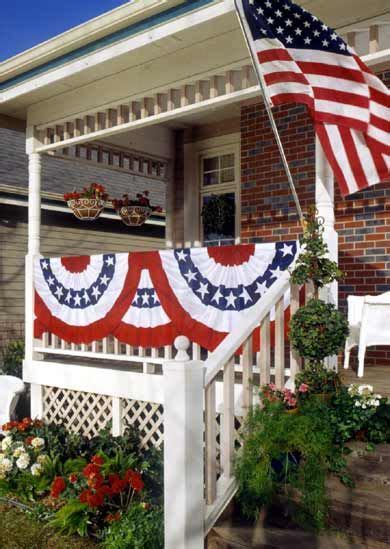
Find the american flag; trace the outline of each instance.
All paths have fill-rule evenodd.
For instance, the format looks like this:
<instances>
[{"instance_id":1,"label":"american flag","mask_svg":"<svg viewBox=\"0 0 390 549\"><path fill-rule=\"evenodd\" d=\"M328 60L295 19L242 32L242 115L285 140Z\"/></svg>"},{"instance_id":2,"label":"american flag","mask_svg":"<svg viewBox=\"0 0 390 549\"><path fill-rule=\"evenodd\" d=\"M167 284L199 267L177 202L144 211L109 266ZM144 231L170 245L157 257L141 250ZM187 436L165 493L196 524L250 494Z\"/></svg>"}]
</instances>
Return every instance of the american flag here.
<instances>
[{"instance_id":1,"label":"american flag","mask_svg":"<svg viewBox=\"0 0 390 549\"><path fill-rule=\"evenodd\" d=\"M255 62L257 71L263 75L271 104L300 103L306 104L313 118L317 135L340 186L343 195L348 195L377 183L389 177L390 161L390 136L389 91L379 78L372 72L336 32L306 10L288 0L236 0L243 24Z\"/></svg>"}]
</instances>

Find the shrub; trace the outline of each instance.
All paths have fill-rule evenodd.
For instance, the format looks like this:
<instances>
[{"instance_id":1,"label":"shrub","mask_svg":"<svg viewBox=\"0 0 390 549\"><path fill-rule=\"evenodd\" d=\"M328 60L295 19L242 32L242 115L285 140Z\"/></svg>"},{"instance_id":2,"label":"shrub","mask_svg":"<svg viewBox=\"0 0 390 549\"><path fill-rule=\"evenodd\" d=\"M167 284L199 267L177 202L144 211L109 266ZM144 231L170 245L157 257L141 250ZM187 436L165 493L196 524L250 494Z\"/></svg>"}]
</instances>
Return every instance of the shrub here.
<instances>
[{"instance_id":1,"label":"shrub","mask_svg":"<svg viewBox=\"0 0 390 549\"><path fill-rule=\"evenodd\" d=\"M106 530L103 545L105 549L164 549L164 520L163 511L161 507L154 508L143 505L134 505L128 512L123 515L119 521L115 522Z\"/></svg>"},{"instance_id":2,"label":"shrub","mask_svg":"<svg viewBox=\"0 0 390 549\"><path fill-rule=\"evenodd\" d=\"M251 518L256 518L262 506L272 503L280 497L293 501L295 506L295 516L302 525L320 530L325 525L327 506L325 490L325 479L334 457L334 449L332 443L332 431L327 420L327 408L315 400L308 400L297 413L289 413L281 401L265 402L263 408L256 407L247 419L243 436L243 447L238 456L236 463L236 474L238 485L238 497L245 515Z\"/></svg>"},{"instance_id":3,"label":"shrub","mask_svg":"<svg viewBox=\"0 0 390 549\"><path fill-rule=\"evenodd\" d=\"M16 341L9 343L6 348L2 350L1 357L1 364L0 369L1 373L5 375L9 375L17 377L22 378L22 364L24 357L24 340L16 340Z\"/></svg>"}]
</instances>

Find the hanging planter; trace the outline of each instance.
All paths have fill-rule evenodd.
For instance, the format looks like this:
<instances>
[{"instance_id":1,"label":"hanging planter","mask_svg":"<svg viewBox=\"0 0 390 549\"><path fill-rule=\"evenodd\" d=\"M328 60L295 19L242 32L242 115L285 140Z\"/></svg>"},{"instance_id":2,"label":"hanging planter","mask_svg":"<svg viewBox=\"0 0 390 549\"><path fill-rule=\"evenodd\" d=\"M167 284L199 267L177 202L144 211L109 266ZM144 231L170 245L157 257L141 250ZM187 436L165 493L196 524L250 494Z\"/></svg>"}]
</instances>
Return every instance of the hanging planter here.
<instances>
[{"instance_id":1,"label":"hanging planter","mask_svg":"<svg viewBox=\"0 0 390 549\"><path fill-rule=\"evenodd\" d=\"M103 186L93 182L88 188L84 188L81 192L74 192L65 194L64 199L69 207L77 218L84 221L89 221L97 219L104 208L108 196L105 192L105 188Z\"/></svg>"},{"instance_id":2,"label":"hanging planter","mask_svg":"<svg viewBox=\"0 0 390 549\"><path fill-rule=\"evenodd\" d=\"M130 205L128 206L123 206L119 209L117 211L123 222L125 224L129 226L139 226L143 225L150 216L152 212L151 208L143 206Z\"/></svg>"},{"instance_id":3,"label":"hanging planter","mask_svg":"<svg viewBox=\"0 0 390 549\"><path fill-rule=\"evenodd\" d=\"M128 226L134 226L134 227L143 225L153 212L157 211L160 212L162 211L161 207L155 207L151 206L148 196L149 194L148 190L136 195L136 199L130 199L127 194L123 195L122 199L117 200L117 199L112 200L113 207L121 218L124 224Z\"/></svg>"}]
</instances>

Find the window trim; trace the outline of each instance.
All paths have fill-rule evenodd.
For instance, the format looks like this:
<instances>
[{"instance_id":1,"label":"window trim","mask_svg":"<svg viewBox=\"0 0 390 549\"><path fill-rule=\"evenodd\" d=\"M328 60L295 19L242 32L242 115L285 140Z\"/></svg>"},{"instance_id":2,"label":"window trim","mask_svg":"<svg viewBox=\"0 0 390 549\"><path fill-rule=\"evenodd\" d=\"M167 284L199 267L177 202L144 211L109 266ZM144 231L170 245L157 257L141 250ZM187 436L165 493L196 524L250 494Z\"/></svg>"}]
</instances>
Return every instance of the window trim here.
<instances>
[{"instance_id":1,"label":"window trim","mask_svg":"<svg viewBox=\"0 0 390 549\"><path fill-rule=\"evenodd\" d=\"M240 133L234 133L212 139L205 140L197 144L197 156L196 160L199 197L199 210L198 214L199 222L199 236L201 241L204 242L203 224L201 217L201 209L204 196L217 195L234 192L235 196L235 203L236 207L235 216L235 241L238 242L240 238L241 228L241 183ZM204 158L208 158L221 155L234 153L234 167L235 173L233 182L225 183L220 183L213 185L203 186L203 168L202 163Z\"/></svg>"}]
</instances>

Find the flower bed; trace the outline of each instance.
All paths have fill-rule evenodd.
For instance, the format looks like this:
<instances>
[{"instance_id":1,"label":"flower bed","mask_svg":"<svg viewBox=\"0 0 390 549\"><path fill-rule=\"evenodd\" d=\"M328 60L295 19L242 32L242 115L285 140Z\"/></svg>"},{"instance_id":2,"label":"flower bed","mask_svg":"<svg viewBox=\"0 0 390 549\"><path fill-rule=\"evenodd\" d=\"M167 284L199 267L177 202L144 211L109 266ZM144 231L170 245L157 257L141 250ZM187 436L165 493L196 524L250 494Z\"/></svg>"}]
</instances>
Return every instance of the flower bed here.
<instances>
[{"instance_id":1,"label":"flower bed","mask_svg":"<svg viewBox=\"0 0 390 549\"><path fill-rule=\"evenodd\" d=\"M147 541L154 548L163 547L162 494L161 456L159 451L142 451L137 437L133 432L114 438L106 431L91 440L68 433L62 426L48 425L26 418L20 422L11 422L3 426L6 436L2 439L0 447L0 496L26 508L29 512L39 509L42 517L54 528L67 535L89 536L110 545L110 537L120 538L122 521L126 522L126 533L129 526L129 521L133 523L133 540L125 536L123 544L114 547L139 547L138 538ZM142 525L148 530L150 534L145 534Z\"/></svg>"}]
</instances>

